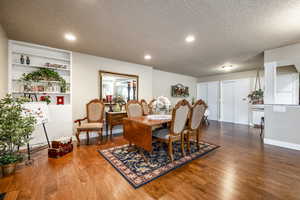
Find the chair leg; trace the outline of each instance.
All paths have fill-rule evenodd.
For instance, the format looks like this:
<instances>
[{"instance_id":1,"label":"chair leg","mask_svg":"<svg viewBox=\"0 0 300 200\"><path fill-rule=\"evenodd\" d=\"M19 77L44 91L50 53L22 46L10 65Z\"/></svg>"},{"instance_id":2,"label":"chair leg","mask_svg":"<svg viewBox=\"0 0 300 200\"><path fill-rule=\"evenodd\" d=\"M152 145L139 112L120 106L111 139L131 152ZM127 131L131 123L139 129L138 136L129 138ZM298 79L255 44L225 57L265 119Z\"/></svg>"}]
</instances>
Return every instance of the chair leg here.
<instances>
[{"instance_id":1,"label":"chair leg","mask_svg":"<svg viewBox=\"0 0 300 200\"><path fill-rule=\"evenodd\" d=\"M99 137L99 141L98 144L101 144L101 142L103 138L103 130L102 127L98 133Z\"/></svg>"},{"instance_id":2,"label":"chair leg","mask_svg":"<svg viewBox=\"0 0 300 200\"><path fill-rule=\"evenodd\" d=\"M169 139L168 147L168 151L171 162L175 161L174 160L173 155L173 146L172 141L173 140Z\"/></svg>"},{"instance_id":3,"label":"chair leg","mask_svg":"<svg viewBox=\"0 0 300 200\"><path fill-rule=\"evenodd\" d=\"M190 131L188 131L187 136L187 148L189 155L191 153L190 146Z\"/></svg>"},{"instance_id":4,"label":"chair leg","mask_svg":"<svg viewBox=\"0 0 300 200\"><path fill-rule=\"evenodd\" d=\"M80 137L79 139L80 132L78 130L76 133L77 142L77 146L80 146Z\"/></svg>"},{"instance_id":5,"label":"chair leg","mask_svg":"<svg viewBox=\"0 0 300 200\"><path fill-rule=\"evenodd\" d=\"M182 157L185 157L185 150L184 146L185 142L184 139L184 135L182 132L181 137L181 147Z\"/></svg>"},{"instance_id":6,"label":"chair leg","mask_svg":"<svg viewBox=\"0 0 300 200\"><path fill-rule=\"evenodd\" d=\"M197 147L199 151L200 149L200 130L198 129L196 133L197 141Z\"/></svg>"},{"instance_id":7,"label":"chair leg","mask_svg":"<svg viewBox=\"0 0 300 200\"><path fill-rule=\"evenodd\" d=\"M87 146L89 143L89 131L86 132L87 140Z\"/></svg>"}]
</instances>

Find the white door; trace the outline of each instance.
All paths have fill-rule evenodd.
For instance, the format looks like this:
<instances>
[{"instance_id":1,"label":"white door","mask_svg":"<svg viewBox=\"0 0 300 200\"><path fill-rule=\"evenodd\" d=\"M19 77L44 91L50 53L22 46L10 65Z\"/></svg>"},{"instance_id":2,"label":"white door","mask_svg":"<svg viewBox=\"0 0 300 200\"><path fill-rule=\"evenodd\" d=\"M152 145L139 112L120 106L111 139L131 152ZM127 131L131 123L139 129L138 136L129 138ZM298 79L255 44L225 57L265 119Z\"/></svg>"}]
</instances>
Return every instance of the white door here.
<instances>
[{"instance_id":1,"label":"white door","mask_svg":"<svg viewBox=\"0 0 300 200\"><path fill-rule=\"evenodd\" d=\"M236 120L234 119L235 113L235 106L234 101L235 97L235 93L234 89L235 83L234 81L222 81L221 88L221 97L222 101L221 120L227 122L233 122Z\"/></svg>"},{"instance_id":2,"label":"white door","mask_svg":"<svg viewBox=\"0 0 300 200\"><path fill-rule=\"evenodd\" d=\"M247 97L250 92L250 80L249 78L247 79L243 79L235 80L235 94L234 92L235 98L235 123L245 124L249 124L249 108L248 101Z\"/></svg>"},{"instance_id":3,"label":"white door","mask_svg":"<svg viewBox=\"0 0 300 200\"><path fill-rule=\"evenodd\" d=\"M219 106L220 102L219 97L220 99L219 91L219 87L220 83L218 82L208 82L207 87L207 101L209 113L208 119L213 120L219 120Z\"/></svg>"}]
</instances>

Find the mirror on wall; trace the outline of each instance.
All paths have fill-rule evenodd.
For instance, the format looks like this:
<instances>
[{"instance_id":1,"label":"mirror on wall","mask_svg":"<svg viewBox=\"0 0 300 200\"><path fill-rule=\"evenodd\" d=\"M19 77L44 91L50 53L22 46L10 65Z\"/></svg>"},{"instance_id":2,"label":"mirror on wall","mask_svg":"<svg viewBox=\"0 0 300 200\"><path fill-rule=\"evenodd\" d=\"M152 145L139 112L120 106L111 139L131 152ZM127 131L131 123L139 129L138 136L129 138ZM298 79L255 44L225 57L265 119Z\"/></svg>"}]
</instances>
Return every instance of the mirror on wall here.
<instances>
[{"instance_id":1,"label":"mirror on wall","mask_svg":"<svg viewBox=\"0 0 300 200\"><path fill-rule=\"evenodd\" d=\"M291 65L287 66L281 66L276 68L276 89L275 104L281 104L298 105L299 103L299 73L294 65Z\"/></svg>"},{"instance_id":2,"label":"mirror on wall","mask_svg":"<svg viewBox=\"0 0 300 200\"><path fill-rule=\"evenodd\" d=\"M100 99L102 99L105 103L114 104L118 103L119 104L124 104L129 100L138 100L139 81L139 77L136 75L134 75L118 73L103 71L99 71L100 81Z\"/></svg>"}]
</instances>

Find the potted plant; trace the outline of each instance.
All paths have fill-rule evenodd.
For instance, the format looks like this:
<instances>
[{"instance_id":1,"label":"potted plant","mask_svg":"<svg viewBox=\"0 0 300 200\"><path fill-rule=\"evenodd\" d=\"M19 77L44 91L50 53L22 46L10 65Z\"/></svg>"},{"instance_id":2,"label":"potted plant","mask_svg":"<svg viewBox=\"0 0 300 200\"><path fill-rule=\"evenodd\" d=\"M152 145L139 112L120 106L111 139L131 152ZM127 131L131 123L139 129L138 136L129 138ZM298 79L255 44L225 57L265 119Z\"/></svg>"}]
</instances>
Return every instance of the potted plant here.
<instances>
[{"instance_id":1,"label":"potted plant","mask_svg":"<svg viewBox=\"0 0 300 200\"><path fill-rule=\"evenodd\" d=\"M22 105L29 100L25 98L18 98L8 95L0 100L0 164L2 168L2 172L4 176L14 173L16 166L16 164L22 160L22 156L18 149L22 146L28 143L31 133L33 132L36 120L33 116L27 116L23 113L24 109Z\"/></svg>"},{"instance_id":2,"label":"potted plant","mask_svg":"<svg viewBox=\"0 0 300 200\"><path fill-rule=\"evenodd\" d=\"M263 101L264 93L262 89L257 89L259 90L255 90L248 95L249 101L250 103L255 104L263 104Z\"/></svg>"}]
</instances>

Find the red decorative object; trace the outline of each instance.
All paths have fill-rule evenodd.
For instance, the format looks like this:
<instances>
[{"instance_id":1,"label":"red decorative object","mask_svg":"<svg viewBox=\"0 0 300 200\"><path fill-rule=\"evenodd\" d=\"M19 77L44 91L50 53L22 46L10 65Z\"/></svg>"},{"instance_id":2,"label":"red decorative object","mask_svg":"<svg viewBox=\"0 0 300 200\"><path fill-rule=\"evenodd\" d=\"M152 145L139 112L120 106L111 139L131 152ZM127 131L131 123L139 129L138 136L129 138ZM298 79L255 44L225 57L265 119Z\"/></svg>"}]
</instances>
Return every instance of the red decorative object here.
<instances>
[{"instance_id":1,"label":"red decorative object","mask_svg":"<svg viewBox=\"0 0 300 200\"><path fill-rule=\"evenodd\" d=\"M106 98L107 102L111 103L112 101L112 95L106 95Z\"/></svg>"},{"instance_id":2,"label":"red decorative object","mask_svg":"<svg viewBox=\"0 0 300 200\"><path fill-rule=\"evenodd\" d=\"M57 105L64 105L64 96L57 96Z\"/></svg>"},{"instance_id":3,"label":"red decorative object","mask_svg":"<svg viewBox=\"0 0 300 200\"><path fill-rule=\"evenodd\" d=\"M61 157L68 153L72 152L73 150L72 138L70 138L70 139L67 143L63 143L59 141L52 141L51 146L53 148L49 148L48 151L48 157L51 158L56 158Z\"/></svg>"}]
</instances>

